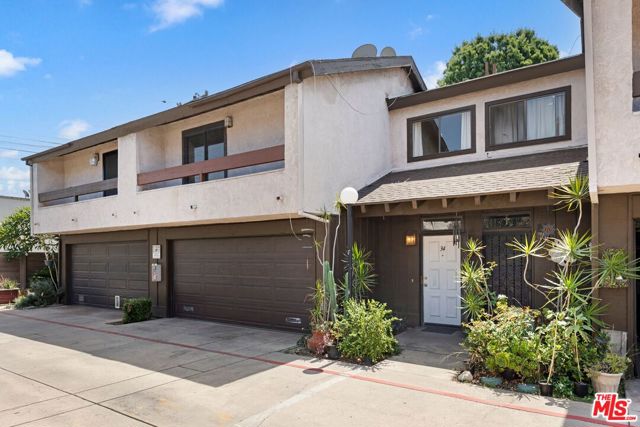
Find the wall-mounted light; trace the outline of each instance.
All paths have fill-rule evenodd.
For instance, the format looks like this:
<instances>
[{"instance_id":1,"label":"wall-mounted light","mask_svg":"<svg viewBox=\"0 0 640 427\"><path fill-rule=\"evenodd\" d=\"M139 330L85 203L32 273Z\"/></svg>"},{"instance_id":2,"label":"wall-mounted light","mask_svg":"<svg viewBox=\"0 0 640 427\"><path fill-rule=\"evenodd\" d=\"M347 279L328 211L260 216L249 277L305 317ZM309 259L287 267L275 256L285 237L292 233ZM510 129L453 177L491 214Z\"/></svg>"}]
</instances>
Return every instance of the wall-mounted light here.
<instances>
[{"instance_id":1,"label":"wall-mounted light","mask_svg":"<svg viewBox=\"0 0 640 427\"><path fill-rule=\"evenodd\" d=\"M233 126L233 120L232 116L226 116L224 120L224 124L226 128L229 128Z\"/></svg>"},{"instance_id":2,"label":"wall-mounted light","mask_svg":"<svg viewBox=\"0 0 640 427\"><path fill-rule=\"evenodd\" d=\"M99 162L99 159L100 157L98 153L94 153L89 159L89 162L90 166L97 166Z\"/></svg>"},{"instance_id":3,"label":"wall-mounted light","mask_svg":"<svg viewBox=\"0 0 640 427\"><path fill-rule=\"evenodd\" d=\"M406 233L405 236L405 245L408 246L415 246L417 242L417 237L415 233Z\"/></svg>"}]
</instances>

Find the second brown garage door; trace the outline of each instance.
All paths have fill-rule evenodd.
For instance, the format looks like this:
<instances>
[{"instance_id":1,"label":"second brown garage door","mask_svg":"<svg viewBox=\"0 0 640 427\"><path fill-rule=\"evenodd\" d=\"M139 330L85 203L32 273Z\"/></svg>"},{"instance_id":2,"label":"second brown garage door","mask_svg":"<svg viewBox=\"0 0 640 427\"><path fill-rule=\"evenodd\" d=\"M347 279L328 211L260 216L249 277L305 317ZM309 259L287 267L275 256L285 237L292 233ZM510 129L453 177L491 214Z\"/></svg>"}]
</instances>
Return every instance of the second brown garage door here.
<instances>
[{"instance_id":1,"label":"second brown garage door","mask_svg":"<svg viewBox=\"0 0 640 427\"><path fill-rule=\"evenodd\" d=\"M299 329L308 325L309 302L307 296L311 292L315 282L315 265L314 250L308 238L302 241L290 236L271 236L211 239L185 240L174 241L172 245L172 258L174 311L177 316L230 321L281 328Z\"/></svg>"},{"instance_id":2,"label":"second brown garage door","mask_svg":"<svg viewBox=\"0 0 640 427\"><path fill-rule=\"evenodd\" d=\"M135 241L133 242L122 242L79 244L71 244L70 255L70 271L69 302L75 304L83 304L102 307L114 307L114 298L118 294L121 298L148 297L148 246L146 241Z\"/></svg>"}]
</instances>

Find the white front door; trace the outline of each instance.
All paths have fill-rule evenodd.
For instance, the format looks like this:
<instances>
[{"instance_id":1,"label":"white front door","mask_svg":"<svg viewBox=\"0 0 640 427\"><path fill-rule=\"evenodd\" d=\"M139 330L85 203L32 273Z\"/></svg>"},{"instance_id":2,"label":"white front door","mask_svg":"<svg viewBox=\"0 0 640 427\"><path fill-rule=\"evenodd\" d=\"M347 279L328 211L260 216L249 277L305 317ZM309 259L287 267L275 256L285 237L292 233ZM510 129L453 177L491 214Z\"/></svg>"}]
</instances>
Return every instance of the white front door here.
<instances>
[{"instance_id":1,"label":"white front door","mask_svg":"<svg viewBox=\"0 0 640 427\"><path fill-rule=\"evenodd\" d=\"M423 299L424 323L431 323L449 325L460 325L461 321L460 302L460 285L459 281L460 263L460 248L453 244L453 239L451 235L441 236L423 236Z\"/></svg>"}]
</instances>

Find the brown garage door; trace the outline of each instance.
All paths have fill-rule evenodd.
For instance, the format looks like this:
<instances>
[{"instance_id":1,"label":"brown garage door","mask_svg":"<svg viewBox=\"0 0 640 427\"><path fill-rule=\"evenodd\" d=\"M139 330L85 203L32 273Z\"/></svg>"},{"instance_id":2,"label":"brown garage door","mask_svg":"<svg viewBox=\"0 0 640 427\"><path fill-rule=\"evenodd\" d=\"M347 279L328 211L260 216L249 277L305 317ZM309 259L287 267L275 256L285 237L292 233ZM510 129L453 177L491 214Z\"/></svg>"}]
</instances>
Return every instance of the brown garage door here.
<instances>
[{"instance_id":1,"label":"brown garage door","mask_svg":"<svg viewBox=\"0 0 640 427\"><path fill-rule=\"evenodd\" d=\"M172 256L174 311L177 316L230 321L281 328L299 329L307 326L309 305L307 296L313 287L315 280L315 265L314 250L308 239L301 241L291 236L271 236L267 237L254 237L184 240L173 241Z\"/></svg>"},{"instance_id":2,"label":"brown garage door","mask_svg":"<svg viewBox=\"0 0 640 427\"><path fill-rule=\"evenodd\" d=\"M69 302L75 304L83 304L104 307L114 307L114 298L117 294L122 298L148 297L148 247L145 241L130 242L97 243L87 244L75 244L71 246L70 261L70 287Z\"/></svg>"}]
</instances>

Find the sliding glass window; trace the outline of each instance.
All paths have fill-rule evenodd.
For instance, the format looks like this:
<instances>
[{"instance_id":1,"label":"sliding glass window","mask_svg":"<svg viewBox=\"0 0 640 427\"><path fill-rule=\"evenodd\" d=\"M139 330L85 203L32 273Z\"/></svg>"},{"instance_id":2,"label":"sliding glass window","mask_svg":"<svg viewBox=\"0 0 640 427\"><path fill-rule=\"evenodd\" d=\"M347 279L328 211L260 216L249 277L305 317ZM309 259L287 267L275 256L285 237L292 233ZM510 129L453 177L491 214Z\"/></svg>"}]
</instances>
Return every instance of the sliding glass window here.
<instances>
[{"instance_id":1,"label":"sliding glass window","mask_svg":"<svg viewBox=\"0 0 640 427\"><path fill-rule=\"evenodd\" d=\"M408 161L415 161L450 155L469 153L475 151L474 125L475 117L475 107L466 107L464 108L408 119Z\"/></svg>"},{"instance_id":2,"label":"sliding glass window","mask_svg":"<svg viewBox=\"0 0 640 427\"><path fill-rule=\"evenodd\" d=\"M569 87L488 103L486 109L486 116L488 149L495 149L537 143L553 142L570 139L570 89Z\"/></svg>"}]
</instances>

